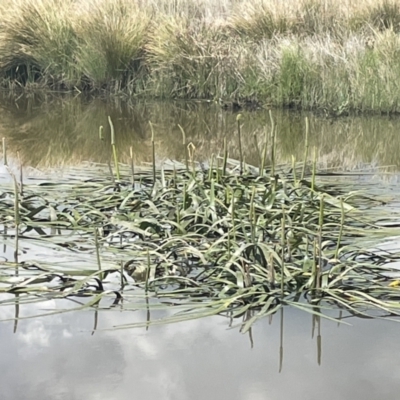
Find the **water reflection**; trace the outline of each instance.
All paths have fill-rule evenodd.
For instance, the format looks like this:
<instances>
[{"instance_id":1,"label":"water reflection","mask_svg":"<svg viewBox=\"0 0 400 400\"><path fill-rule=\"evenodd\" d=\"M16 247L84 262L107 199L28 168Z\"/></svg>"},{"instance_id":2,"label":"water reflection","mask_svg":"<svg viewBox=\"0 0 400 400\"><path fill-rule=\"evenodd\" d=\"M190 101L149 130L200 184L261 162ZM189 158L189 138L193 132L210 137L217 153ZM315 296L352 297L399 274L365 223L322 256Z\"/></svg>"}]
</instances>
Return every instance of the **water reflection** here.
<instances>
[{"instance_id":1,"label":"water reflection","mask_svg":"<svg viewBox=\"0 0 400 400\"><path fill-rule=\"evenodd\" d=\"M148 122L152 121L155 131L157 158L183 159L184 149L179 123L187 133L187 140L195 145L195 158L203 159L222 152L224 140L226 138L230 157L239 158L236 114L222 110L218 105L211 103L170 103L160 102L136 104L108 100L62 97L39 99L33 96L16 99L1 99L0 104L0 132L6 139L11 153L15 155L18 150L25 166L41 167L77 164L83 161L106 162L110 157L110 132L107 117L111 116L115 127L120 159L128 163L129 148L132 146L136 163L151 161L150 127ZM367 165L400 165L398 156L400 149L400 119L393 117L350 117L339 119L328 119L308 114L310 125L310 149L316 147L319 161L325 165L350 169L363 168ZM291 162L292 156L301 161L304 155L305 127L305 114L274 110L273 114L277 128L277 149L276 154L278 162ZM243 112L243 126L242 131L245 160L258 166L264 143L270 141L270 122L267 109L255 112ZM99 140L99 126L104 126L106 138L104 143Z\"/></svg>"},{"instance_id":2,"label":"water reflection","mask_svg":"<svg viewBox=\"0 0 400 400\"><path fill-rule=\"evenodd\" d=\"M283 331L277 314L270 325L268 319L261 320L253 328L253 350L246 337L234 329L227 330L227 319L216 317L163 326L153 326L148 330L117 330L105 331L100 329L120 324L135 318L145 318L145 314L109 312L99 312L99 329L92 337L92 314L84 313L59 314L53 317L21 321L17 333L13 334L12 322L0 324L2 363L1 383L3 400L56 399L104 399L108 398L173 399L233 399L248 400L297 398L302 399L356 399L397 398L397 385L400 361L396 356L400 349L396 324L382 321L351 319L354 326L340 325L324 320L314 322L319 334L312 337L312 320L301 313L285 308ZM0 311L0 318L12 317L12 311L3 307ZM321 347L325 356L321 361Z\"/></svg>"}]
</instances>

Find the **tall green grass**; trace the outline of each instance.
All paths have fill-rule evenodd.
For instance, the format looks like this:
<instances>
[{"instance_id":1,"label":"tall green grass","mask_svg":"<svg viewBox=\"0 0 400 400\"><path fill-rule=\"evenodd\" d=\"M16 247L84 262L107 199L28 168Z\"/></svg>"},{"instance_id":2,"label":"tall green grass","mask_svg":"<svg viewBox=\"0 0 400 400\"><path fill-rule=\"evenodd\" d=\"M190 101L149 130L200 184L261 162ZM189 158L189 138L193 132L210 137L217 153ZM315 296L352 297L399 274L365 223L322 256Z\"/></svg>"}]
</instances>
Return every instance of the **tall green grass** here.
<instances>
[{"instance_id":1,"label":"tall green grass","mask_svg":"<svg viewBox=\"0 0 400 400\"><path fill-rule=\"evenodd\" d=\"M77 37L69 13L71 8L74 4L72 0L45 0L41 1L27 0L15 0L10 4L3 5L1 12L0 51L0 73L5 79L23 84L27 84L39 81L44 84L54 87L65 86L75 86L80 77L74 66L77 46Z\"/></svg>"},{"instance_id":2,"label":"tall green grass","mask_svg":"<svg viewBox=\"0 0 400 400\"><path fill-rule=\"evenodd\" d=\"M148 87L153 94L160 97L199 98L217 99L221 97L232 97L245 95L247 82L252 72L247 70L256 62L254 55L251 51L251 43L246 46L240 39L227 37L221 29L204 24L191 26L189 20L166 17L150 33L148 43L146 47L147 59L150 76Z\"/></svg>"},{"instance_id":3,"label":"tall green grass","mask_svg":"<svg viewBox=\"0 0 400 400\"><path fill-rule=\"evenodd\" d=\"M77 66L89 87L97 89L102 88L108 88L116 92L127 87L134 88L142 83L144 68L143 61L146 36L150 22L149 15L139 10L137 6L125 0L97 2L88 6L87 10L77 19L76 30L79 44L76 56Z\"/></svg>"},{"instance_id":4,"label":"tall green grass","mask_svg":"<svg viewBox=\"0 0 400 400\"><path fill-rule=\"evenodd\" d=\"M306 0L302 1L254 0L225 0L218 2L210 0L177 0L173 2L165 0L89 0L83 1L65 0L13 0L1 3L0 30L0 77L5 87L44 88L83 91L104 91L111 94L124 94L168 98L200 98L224 102L261 101L272 105L321 110L328 113L341 114L352 111L363 112L375 111L388 113L400 111L398 84L400 77L399 56L400 4L391 0L352 2L345 0Z\"/></svg>"}]
</instances>

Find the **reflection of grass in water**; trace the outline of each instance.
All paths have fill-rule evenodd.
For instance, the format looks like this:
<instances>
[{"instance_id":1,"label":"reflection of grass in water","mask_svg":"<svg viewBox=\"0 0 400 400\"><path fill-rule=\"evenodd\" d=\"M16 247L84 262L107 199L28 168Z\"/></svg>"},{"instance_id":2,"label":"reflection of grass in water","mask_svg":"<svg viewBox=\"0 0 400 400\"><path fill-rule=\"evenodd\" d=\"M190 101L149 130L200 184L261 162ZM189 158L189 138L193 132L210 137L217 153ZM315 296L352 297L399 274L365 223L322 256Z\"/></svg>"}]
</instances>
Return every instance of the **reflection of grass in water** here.
<instances>
[{"instance_id":1,"label":"reflection of grass in water","mask_svg":"<svg viewBox=\"0 0 400 400\"><path fill-rule=\"evenodd\" d=\"M75 164L85 161L104 162L110 158L110 133L108 119L109 115L115 125L117 148L121 162L130 163L129 147L133 148L135 163L152 162L149 121L153 123L155 135L156 155L158 160L166 158L184 160L184 147L182 143L182 134L178 124L185 130L187 143L194 143L196 160L207 160L213 154L218 155L226 142L230 157L239 158L236 114L224 111L216 104L188 103L168 103L161 102L130 104L117 101L104 100L86 101L80 98L70 98L40 99L36 102L32 99L21 98L16 105L13 100L1 102L2 115L0 120L2 135L7 139L10 155L14 155L18 149L25 166L55 166ZM383 117L365 118L357 117L338 119L330 119L309 115L310 127L309 137L310 155L316 145L319 161L328 166L354 169L367 164L386 165L398 165L400 145L397 133L400 127L396 119ZM304 115L287 111L274 110L273 114L276 125L276 159L278 163L291 161L292 154L297 161L303 159L305 126ZM265 139L265 131L270 132L270 121L267 111L242 112L242 134L243 156L246 161L258 166ZM104 127L105 137L104 144L97 138L100 124ZM269 159L271 149L269 144L267 154Z\"/></svg>"},{"instance_id":2,"label":"reflection of grass in water","mask_svg":"<svg viewBox=\"0 0 400 400\"><path fill-rule=\"evenodd\" d=\"M79 98L75 100L59 101L44 105L34 112L18 112L20 127L11 120L5 123L4 127L11 151L19 151L24 164L34 166L50 166L77 163L84 161L104 162L109 157L110 137L110 130L108 120L108 115L112 116L117 134L117 144L125 151L121 151L122 155L126 156L126 145L134 147L138 163L147 159L147 146L143 141L140 118L136 118L133 112L129 118L121 118L122 111L112 105L98 101L92 102L88 105L83 103ZM100 125L104 126L105 136L105 143L101 142L98 137L98 130Z\"/></svg>"},{"instance_id":3,"label":"reflection of grass in water","mask_svg":"<svg viewBox=\"0 0 400 400\"><path fill-rule=\"evenodd\" d=\"M310 116L310 133L309 140L310 148L316 147L318 152L318 159L327 166L334 167L354 169L368 165L387 165L400 166L398 156L400 149L400 140L397 133L400 126L398 120L385 117L348 117L341 119L328 119ZM303 158L303 152L305 125L304 119L300 116L289 119L283 115L282 119L278 114L278 133L277 138L278 142L277 149L281 161L288 161L291 154L295 155L298 161Z\"/></svg>"}]
</instances>

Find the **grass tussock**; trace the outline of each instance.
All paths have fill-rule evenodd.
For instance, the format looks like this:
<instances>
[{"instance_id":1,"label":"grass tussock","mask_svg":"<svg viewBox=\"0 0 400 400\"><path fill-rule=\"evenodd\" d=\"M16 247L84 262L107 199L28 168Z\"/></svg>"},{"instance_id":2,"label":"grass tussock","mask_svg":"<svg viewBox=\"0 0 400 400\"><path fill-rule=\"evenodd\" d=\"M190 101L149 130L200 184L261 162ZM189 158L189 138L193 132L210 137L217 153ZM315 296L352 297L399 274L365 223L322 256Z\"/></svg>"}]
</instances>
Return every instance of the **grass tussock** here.
<instances>
[{"instance_id":1,"label":"grass tussock","mask_svg":"<svg viewBox=\"0 0 400 400\"><path fill-rule=\"evenodd\" d=\"M30 1L16 0L5 9L1 10L0 55L0 71L4 78L8 78L12 81L27 84L39 81L48 85L57 86L61 84L73 85L78 77L75 73L74 58L77 46L77 36L71 20L68 16L72 1L51 0L39 1Z\"/></svg>"},{"instance_id":2,"label":"grass tussock","mask_svg":"<svg viewBox=\"0 0 400 400\"><path fill-rule=\"evenodd\" d=\"M371 7L366 11L365 19L369 22L370 25L380 30L391 29L398 33L400 29L400 4L395 1L390 1L386 0Z\"/></svg>"},{"instance_id":3,"label":"grass tussock","mask_svg":"<svg viewBox=\"0 0 400 400\"><path fill-rule=\"evenodd\" d=\"M140 10L135 5L123 0L117 0L112 2L104 1L93 4L78 18L79 23L76 27L79 43L76 60L85 80L91 88L100 88L112 85L114 90L118 91L127 86L140 83L143 67L144 46L146 42L146 33L149 28L150 20L149 16Z\"/></svg>"},{"instance_id":4,"label":"grass tussock","mask_svg":"<svg viewBox=\"0 0 400 400\"><path fill-rule=\"evenodd\" d=\"M55 89L102 91L168 98L202 98L226 102L259 101L278 106L317 109L328 113L341 114L352 111L363 112L377 111L387 113L400 111L398 85L400 70L398 65L400 18L400 6L396 1L388 0L359 2L310 0L281 2L276 0L225 0L220 2L187 0L167 1L89 0L82 3L70 0L14 0L1 3L0 32L0 76L3 80L3 86L45 87Z\"/></svg>"},{"instance_id":5,"label":"grass tussock","mask_svg":"<svg viewBox=\"0 0 400 400\"><path fill-rule=\"evenodd\" d=\"M249 60L255 56L250 51L251 45L245 47L236 39L229 39L217 28L204 25L191 27L189 21L185 21L167 18L155 28L149 36L148 44L146 48L148 64L151 75L151 91L156 95L162 97L199 98L206 98L217 99L223 97L233 97L244 94L246 83L244 76L250 76L246 71L253 63Z\"/></svg>"}]
</instances>

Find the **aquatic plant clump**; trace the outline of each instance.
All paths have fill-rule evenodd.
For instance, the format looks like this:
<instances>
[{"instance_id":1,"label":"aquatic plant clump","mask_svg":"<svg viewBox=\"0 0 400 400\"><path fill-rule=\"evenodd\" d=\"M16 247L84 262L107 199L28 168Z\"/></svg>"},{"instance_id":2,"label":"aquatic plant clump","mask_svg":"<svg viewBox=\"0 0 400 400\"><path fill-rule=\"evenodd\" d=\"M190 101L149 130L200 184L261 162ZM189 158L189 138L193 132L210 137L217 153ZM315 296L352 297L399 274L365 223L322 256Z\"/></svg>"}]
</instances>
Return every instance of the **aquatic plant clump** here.
<instances>
[{"instance_id":1,"label":"aquatic plant clump","mask_svg":"<svg viewBox=\"0 0 400 400\"><path fill-rule=\"evenodd\" d=\"M398 316L400 306L395 267L390 264L400 258L396 252L378 250L383 240L394 232L388 225L395 217L378 208L383 201L349 190L346 182L339 183L336 176L304 177L303 166L289 171L276 167L274 174L270 169L261 170L226 158L211 161L207 168L188 162L187 166L175 163L158 170L152 168L136 170L120 165L120 180L106 177L107 169L98 165L85 168L86 179L79 170L71 173L68 180L50 180L28 185L1 185L0 208L0 222L5 245L12 248L14 256L0 264L0 293L11 295L2 300L1 304L20 304L57 299L86 299L77 309L99 306L127 311L148 309L148 317L144 324L171 322L217 314L228 314L233 317L251 314L241 328L246 331L258 318L273 314L282 307L289 305L321 316L325 307L343 309L355 315ZM152 321L149 312L160 309L176 311L172 316ZM47 249L53 256L39 257L31 246Z\"/></svg>"}]
</instances>

